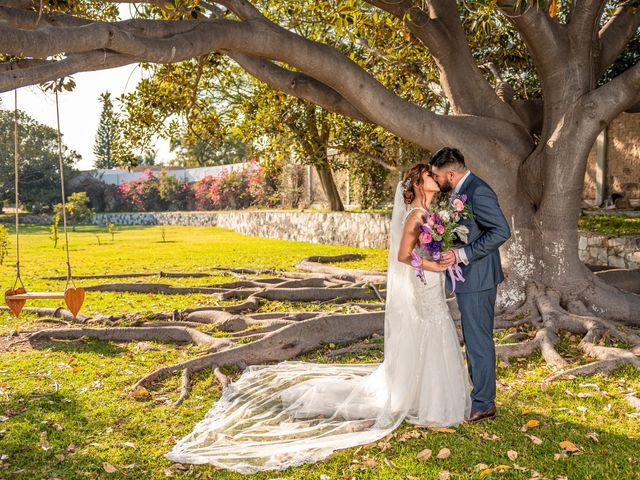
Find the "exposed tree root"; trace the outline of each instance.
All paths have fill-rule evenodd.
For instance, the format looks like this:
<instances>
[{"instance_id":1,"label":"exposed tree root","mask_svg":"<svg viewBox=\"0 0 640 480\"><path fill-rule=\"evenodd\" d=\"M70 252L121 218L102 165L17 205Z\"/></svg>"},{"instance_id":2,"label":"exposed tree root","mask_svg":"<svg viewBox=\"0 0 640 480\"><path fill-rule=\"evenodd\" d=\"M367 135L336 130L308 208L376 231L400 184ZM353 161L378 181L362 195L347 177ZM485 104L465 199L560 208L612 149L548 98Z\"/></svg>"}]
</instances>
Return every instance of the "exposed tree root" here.
<instances>
[{"instance_id":1,"label":"exposed tree root","mask_svg":"<svg viewBox=\"0 0 640 480\"><path fill-rule=\"evenodd\" d=\"M179 397L174 404L175 407L181 405L184 400L188 397L190 390L190 372L188 368L184 368L182 374L182 379L181 383L180 392L181 392Z\"/></svg>"},{"instance_id":2,"label":"exposed tree root","mask_svg":"<svg viewBox=\"0 0 640 480\"><path fill-rule=\"evenodd\" d=\"M179 405L188 397L193 373L211 367L215 379L224 390L230 382L219 367L236 364L242 371L248 365L287 360L330 343L348 343L383 333L386 277L383 273L364 270L344 269L326 263L353 260L362 257L350 254L333 257L308 257L297 265L308 272L280 272L269 269L215 269L236 277L235 281L204 287L181 287L158 283L113 283L85 288L94 291L176 294L201 293L216 295L220 300L243 299L239 304L209 306L148 315L132 314L117 316L80 316L76 320L67 310L48 308L24 309L63 322L101 323L112 326L123 320L134 322L134 326L106 328L58 328L39 331L29 335L25 340L71 340L86 337L119 342L156 340L162 342L187 343L206 347L193 357L175 364L161 367L140 379L133 388L148 386L177 372L182 372L180 394L175 404ZM539 351L548 365L556 370L545 382L585 374L606 373L628 363L640 369L640 335L631 329L596 315L592 304L585 305L578 297L562 300L557 292L533 283L527 286L525 301L495 317L495 328L509 330L496 347L497 355L508 364L509 359L527 357ZM324 312L256 312L267 301L346 304L350 313ZM558 351L562 331L583 337L578 346L583 355L594 360L589 363L572 367ZM217 276L210 273L160 273L154 274L121 274L86 277L91 278L113 278L163 276L169 278ZM361 342L327 353L328 358L370 350L383 350L383 344ZM197 329L205 326L226 334L224 338L215 337ZM457 304L451 298L447 301L455 321L459 320ZM626 398L634 408L640 408L640 401L632 394ZM377 303L357 303L364 300Z\"/></svg>"},{"instance_id":3,"label":"exposed tree root","mask_svg":"<svg viewBox=\"0 0 640 480\"><path fill-rule=\"evenodd\" d=\"M354 344L347 347L331 351L325 355L329 358L336 358L348 354L355 353L359 353L363 351L379 350L383 350L384 348L383 344L373 343L365 343L363 342L361 343Z\"/></svg>"},{"instance_id":4,"label":"exposed tree root","mask_svg":"<svg viewBox=\"0 0 640 480\"><path fill-rule=\"evenodd\" d=\"M29 341L34 341L46 339L80 339L85 337L118 342L143 341L155 340L160 342L183 343L192 343L196 345L218 346L226 346L233 343L225 338L216 338L198 330L186 327L169 327L127 327L105 328L82 328L48 329L39 331L29 335Z\"/></svg>"},{"instance_id":5,"label":"exposed tree root","mask_svg":"<svg viewBox=\"0 0 640 480\"><path fill-rule=\"evenodd\" d=\"M363 281L380 284L386 283L386 274L383 272L379 272L355 269L346 269L339 267L324 264L328 263L355 260L362 258L360 254L346 254L337 256L314 256L303 259L296 265L298 269L318 274L326 274L338 279L354 282Z\"/></svg>"},{"instance_id":6,"label":"exposed tree root","mask_svg":"<svg viewBox=\"0 0 640 480\"><path fill-rule=\"evenodd\" d=\"M223 390L228 386L229 382L229 380L227 376L223 374L218 366L214 366L213 369L214 376L218 381L220 383L221 387Z\"/></svg>"},{"instance_id":7,"label":"exposed tree root","mask_svg":"<svg viewBox=\"0 0 640 480\"><path fill-rule=\"evenodd\" d=\"M286 360L315 349L324 343L339 342L349 342L370 336L373 332L382 333L384 324L384 314L379 312L348 315L330 315L294 323L274 332L269 333L263 338L254 342L237 346L168 366L160 368L142 378L135 384L134 388L147 385L154 381L161 380L181 369L188 368L195 371L215 365L234 364L242 361L247 365Z\"/></svg>"},{"instance_id":8,"label":"exposed tree root","mask_svg":"<svg viewBox=\"0 0 640 480\"><path fill-rule=\"evenodd\" d=\"M222 288L206 287L175 287L167 284L153 283L112 283L108 284L88 286L82 287L87 291L112 292L119 292L153 294L179 295L192 294L218 294L226 291Z\"/></svg>"}]
</instances>

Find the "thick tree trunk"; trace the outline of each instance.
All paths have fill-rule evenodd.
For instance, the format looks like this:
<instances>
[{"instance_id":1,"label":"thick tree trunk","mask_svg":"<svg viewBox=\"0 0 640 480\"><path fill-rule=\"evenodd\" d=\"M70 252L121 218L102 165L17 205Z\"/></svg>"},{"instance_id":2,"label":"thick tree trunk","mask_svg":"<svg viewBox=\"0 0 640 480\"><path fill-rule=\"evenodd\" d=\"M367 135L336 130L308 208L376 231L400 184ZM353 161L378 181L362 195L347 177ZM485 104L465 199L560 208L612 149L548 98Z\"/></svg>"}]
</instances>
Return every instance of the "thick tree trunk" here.
<instances>
[{"instance_id":1,"label":"thick tree trunk","mask_svg":"<svg viewBox=\"0 0 640 480\"><path fill-rule=\"evenodd\" d=\"M337 187L331 167L327 161L314 165L322 186L326 198L330 208L333 211L344 211L344 206Z\"/></svg>"}]
</instances>

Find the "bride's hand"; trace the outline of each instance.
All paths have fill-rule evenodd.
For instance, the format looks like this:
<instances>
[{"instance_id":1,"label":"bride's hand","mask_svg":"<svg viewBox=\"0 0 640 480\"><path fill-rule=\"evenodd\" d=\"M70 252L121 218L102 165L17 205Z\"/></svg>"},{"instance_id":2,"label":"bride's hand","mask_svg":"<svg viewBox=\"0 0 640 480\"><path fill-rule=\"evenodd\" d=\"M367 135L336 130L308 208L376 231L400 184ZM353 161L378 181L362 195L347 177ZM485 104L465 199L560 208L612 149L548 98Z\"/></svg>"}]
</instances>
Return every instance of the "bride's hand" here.
<instances>
[{"instance_id":1,"label":"bride's hand","mask_svg":"<svg viewBox=\"0 0 640 480\"><path fill-rule=\"evenodd\" d=\"M446 271L448 267L447 265L436 261L424 259L422 261L422 269L437 272Z\"/></svg>"}]
</instances>

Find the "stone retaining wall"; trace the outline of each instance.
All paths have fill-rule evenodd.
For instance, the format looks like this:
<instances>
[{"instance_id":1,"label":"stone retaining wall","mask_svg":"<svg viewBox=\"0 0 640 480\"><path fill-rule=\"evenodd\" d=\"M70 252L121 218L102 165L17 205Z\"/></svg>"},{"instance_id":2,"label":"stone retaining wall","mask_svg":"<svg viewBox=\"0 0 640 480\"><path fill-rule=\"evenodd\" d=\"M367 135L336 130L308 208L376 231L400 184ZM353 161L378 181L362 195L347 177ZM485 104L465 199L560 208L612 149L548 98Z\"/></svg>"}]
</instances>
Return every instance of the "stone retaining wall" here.
<instances>
[{"instance_id":1,"label":"stone retaining wall","mask_svg":"<svg viewBox=\"0 0 640 480\"><path fill-rule=\"evenodd\" d=\"M634 235L617 237L596 233L582 233L581 231L579 241L579 254L582 261L587 264L635 269L640 268L640 235Z\"/></svg>"},{"instance_id":2,"label":"stone retaining wall","mask_svg":"<svg viewBox=\"0 0 640 480\"><path fill-rule=\"evenodd\" d=\"M94 224L103 225L110 223L128 225L169 225L212 226L232 229L242 234L286 240L360 247L388 248L390 214L374 213L275 211L217 211L213 212L104 213L94 215ZM582 261L588 264L624 268L640 268L640 236L629 236L617 237L594 233L580 233L579 254Z\"/></svg>"},{"instance_id":3,"label":"stone retaining wall","mask_svg":"<svg viewBox=\"0 0 640 480\"><path fill-rule=\"evenodd\" d=\"M390 214L376 213L275 211L249 211L184 212L112 213L95 214L93 224L104 225L109 223L129 225L166 225L211 226L228 228L247 235L286 240L376 248L388 248Z\"/></svg>"}]
</instances>

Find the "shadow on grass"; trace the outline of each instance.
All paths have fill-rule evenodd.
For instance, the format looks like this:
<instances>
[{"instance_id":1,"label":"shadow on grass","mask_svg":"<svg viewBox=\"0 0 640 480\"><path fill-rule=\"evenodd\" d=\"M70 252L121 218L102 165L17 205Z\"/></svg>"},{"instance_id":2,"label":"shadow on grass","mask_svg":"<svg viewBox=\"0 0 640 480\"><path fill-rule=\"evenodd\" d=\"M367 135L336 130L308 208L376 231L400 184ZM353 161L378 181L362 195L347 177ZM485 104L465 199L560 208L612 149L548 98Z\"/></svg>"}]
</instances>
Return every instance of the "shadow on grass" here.
<instances>
[{"instance_id":1,"label":"shadow on grass","mask_svg":"<svg viewBox=\"0 0 640 480\"><path fill-rule=\"evenodd\" d=\"M92 353L104 356L117 356L129 351L125 348L116 342L98 340L85 337L77 340L50 340L46 339L30 341L32 348L39 350L50 350L55 352L76 353Z\"/></svg>"}]
</instances>

